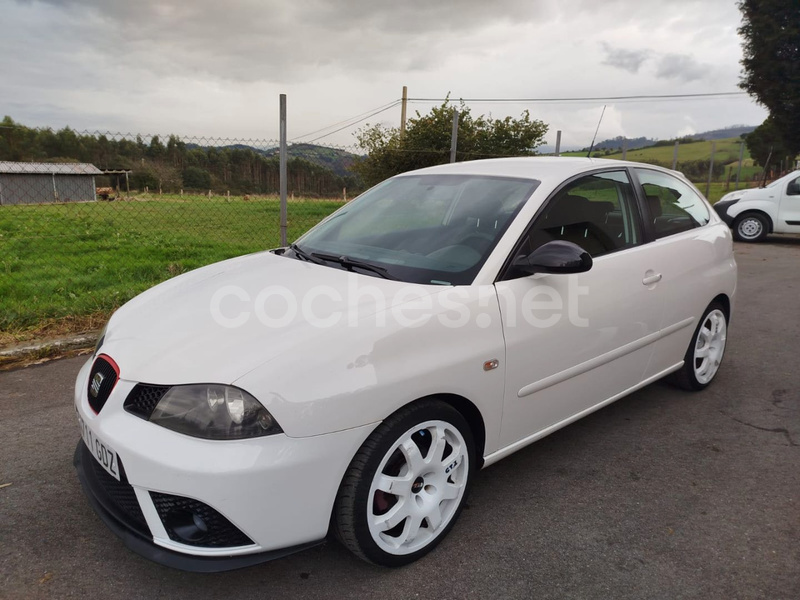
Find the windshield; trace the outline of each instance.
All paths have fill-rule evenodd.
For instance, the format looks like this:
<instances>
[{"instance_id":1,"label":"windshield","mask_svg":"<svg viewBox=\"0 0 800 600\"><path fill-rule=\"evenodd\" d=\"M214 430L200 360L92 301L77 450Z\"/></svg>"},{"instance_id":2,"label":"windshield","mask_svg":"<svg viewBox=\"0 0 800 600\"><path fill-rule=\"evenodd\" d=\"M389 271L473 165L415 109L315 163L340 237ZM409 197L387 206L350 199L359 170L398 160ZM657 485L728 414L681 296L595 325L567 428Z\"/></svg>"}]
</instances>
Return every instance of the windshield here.
<instances>
[{"instance_id":1,"label":"windshield","mask_svg":"<svg viewBox=\"0 0 800 600\"><path fill-rule=\"evenodd\" d=\"M289 256L312 258L330 266L415 283L450 285L470 284L493 248L524 203L541 182L527 179L461 175L417 175L396 177L376 186L326 219L298 240L294 250L286 251ZM332 257L346 259L335 262ZM371 270L363 266L380 268Z\"/></svg>"}]
</instances>

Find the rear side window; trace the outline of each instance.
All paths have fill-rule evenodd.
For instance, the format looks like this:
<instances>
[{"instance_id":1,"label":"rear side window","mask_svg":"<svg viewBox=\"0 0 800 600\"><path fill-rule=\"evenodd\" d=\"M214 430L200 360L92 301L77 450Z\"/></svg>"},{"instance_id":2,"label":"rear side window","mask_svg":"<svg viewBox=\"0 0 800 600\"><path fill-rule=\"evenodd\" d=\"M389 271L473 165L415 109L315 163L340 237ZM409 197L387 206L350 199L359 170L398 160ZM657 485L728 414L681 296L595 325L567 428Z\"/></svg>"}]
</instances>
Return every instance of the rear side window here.
<instances>
[{"instance_id":1,"label":"rear side window","mask_svg":"<svg viewBox=\"0 0 800 600\"><path fill-rule=\"evenodd\" d=\"M704 201L691 187L673 176L663 173L646 169L635 169L643 189L653 224L656 238L661 238L708 224L710 217L709 212Z\"/></svg>"}]
</instances>

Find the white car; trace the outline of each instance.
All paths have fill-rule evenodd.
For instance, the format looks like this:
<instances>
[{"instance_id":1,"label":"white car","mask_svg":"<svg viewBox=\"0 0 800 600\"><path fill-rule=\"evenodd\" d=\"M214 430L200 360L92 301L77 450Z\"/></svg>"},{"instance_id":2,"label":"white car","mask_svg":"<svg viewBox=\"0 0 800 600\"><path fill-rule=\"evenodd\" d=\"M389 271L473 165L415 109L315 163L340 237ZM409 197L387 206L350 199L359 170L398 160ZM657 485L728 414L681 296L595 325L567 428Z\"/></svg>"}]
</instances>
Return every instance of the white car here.
<instances>
[{"instance_id":1,"label":"white car","mask_svg":"<svg viewBox=\"0 0 800 600\"><path fill-rule=\"evenodd\" d=\"M253 564L320 543L331 533L359 557L386 567L407 564L432 550L453 527L477 471L588 414L667 375L686 388L699 391L712 382L722 359L738 281L730 231L700 194L681 174L639 163L571 158L521 158L467 162L424 169L390 178L337 211L290 246L228 260L168 280L132 300L114 313L92 356L78 374L73 398L82 434L74 459L81 483L97 514L134 550L159 563L188 570L217 571Z\"/></svg>"},{"instance_id":2,"label":"white car","mask_svg":"<svg viewBox=\"0 0 800 600\"><path fill-rule=\"evenodd\" d=\"M752 242L763 241L769 233L800 233L800 169L777 180L762 188L739 190L726 194L714 206L717 213L731 228L737 241Z\"/></svg>"}]
</instances>

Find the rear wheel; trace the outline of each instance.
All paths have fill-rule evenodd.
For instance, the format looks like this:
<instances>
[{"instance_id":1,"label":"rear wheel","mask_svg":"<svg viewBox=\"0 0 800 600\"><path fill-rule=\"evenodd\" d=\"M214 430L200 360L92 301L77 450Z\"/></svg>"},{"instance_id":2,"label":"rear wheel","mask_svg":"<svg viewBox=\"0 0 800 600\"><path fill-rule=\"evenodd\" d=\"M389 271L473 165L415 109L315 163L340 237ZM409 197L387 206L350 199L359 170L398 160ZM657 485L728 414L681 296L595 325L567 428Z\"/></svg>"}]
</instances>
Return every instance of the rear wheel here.
<instances>
[{"instance_id":1,"label":"rear wheel","mask_svg":"<svg viewBox=\"0 0 800 600\"><path fill-rule=\"evenodd\" d=\"M733 229L734 236L738 241L751 242L756 242L764 240L769 232L769 224L767 218L763 215L759 213L746 213L736 218Z\"/></svg>"},{"instance_id":2,"label":"rear wheel","mask_svg":"<svg viewBox=\"0 0 800 600\"><path fill-rule=\"evenodd\" d=\"M431 551L453 526L464 504L475 463L473 438L468 425L460 413L443 401L425 400L402 409L382 423L365 442L352 461L338 493L334 511L334 530L340 541L362 559L384 566L400 566L414 561Z\"/></svg>"},{"instance_id":3,"label":"rear wheel","mask_svg":"<svg viewBox=\"0 0 800 600\"><path fill-rule=\"evenodd\" d=\"M724 354L727 338L727 318L724 307L715 301L706 310L695 332L689 347L685 355L683 367L673 375L672 380L676 385L688 390L701 390L709 385L717 373Z\"/></svg>"}]
</instances>

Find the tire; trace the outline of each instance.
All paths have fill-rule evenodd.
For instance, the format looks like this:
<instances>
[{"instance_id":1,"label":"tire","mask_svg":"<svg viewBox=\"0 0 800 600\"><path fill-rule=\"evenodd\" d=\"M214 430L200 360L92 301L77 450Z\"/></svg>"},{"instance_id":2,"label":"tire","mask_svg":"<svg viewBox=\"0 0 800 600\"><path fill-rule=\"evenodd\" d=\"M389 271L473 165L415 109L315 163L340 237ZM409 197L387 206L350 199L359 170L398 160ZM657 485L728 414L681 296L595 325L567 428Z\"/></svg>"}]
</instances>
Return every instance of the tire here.
<instances>
[{"instance_id":1,"label":"tire","mask_svg":"<svg viewBox=\"0 0 800 600\"><path fill-rule=\"evenodd\" d=\"M671 380L675 385L690 391L698 391L706 388L713 380L723 359L727 338L727 325L728 319L724 308L719 302L714 302L707 308L694 333L690 344L685 354L683 367L672 375Z\"/></svg>"},{"instance_id":2,"label":"tire","mask_svg":"<svg viewBox=\"0 0 800 600\"><path fill-rule=\"evenodd\" d=\"M353 459L343 479L334 505L333 530L340 542L360 558L381 566L396 567L411 563L433 550L454 525L465 503L476 463L473 435L464 417L450 405L437 400L423 400L403 408L384 421L367 439Z\"/></svg>"},{"instance_id":3,"label":"tire","mask_svg":"<svg viewBox=\"0 0 800 600\"><path fill-rule=\"evenodd\" d=\"M748 242L759 242L764 240L769 232L769 223L767 217L760 213L754 212L750 212L738 216L734 221L733 232L734 237L737 241Z\"/></svg>"}]
</instances>

